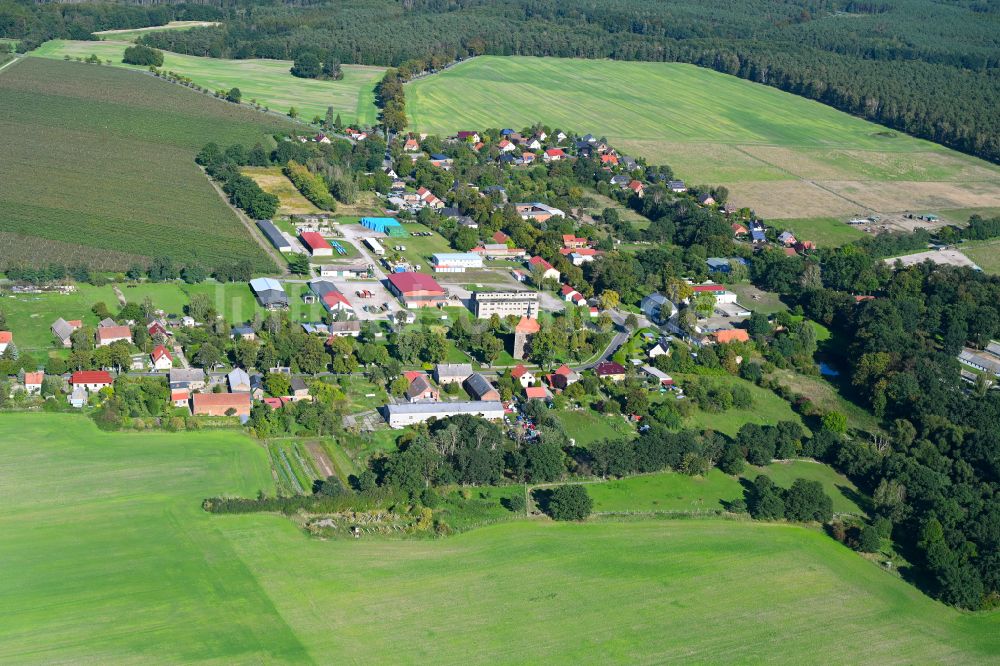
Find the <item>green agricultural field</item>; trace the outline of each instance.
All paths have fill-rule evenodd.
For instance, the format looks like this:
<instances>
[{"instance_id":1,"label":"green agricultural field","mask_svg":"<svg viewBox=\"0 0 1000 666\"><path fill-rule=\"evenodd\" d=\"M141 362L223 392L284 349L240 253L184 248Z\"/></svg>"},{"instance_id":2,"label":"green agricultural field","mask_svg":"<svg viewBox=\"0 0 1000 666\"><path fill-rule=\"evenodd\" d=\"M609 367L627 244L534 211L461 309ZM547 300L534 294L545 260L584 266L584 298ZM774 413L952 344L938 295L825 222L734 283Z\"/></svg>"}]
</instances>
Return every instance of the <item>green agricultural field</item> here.
<instances>
[{"instance_id":1,"label":"green agricultural field","mask_svg":"<svg viewBox=\"0 0 1000 666\"><path fill-rule=\"evenodd\" d=\"M307 538L293 522L279 516L209 516L200 510L200 499L215 493L250 494L274 491L266 449L233 431L174 434L107 434L79 415L7 414L0 421L0 482L5 490L0 561L17 576L0 576L0 599L6 618L0 625L0 658L4 663L103 662L327 663L332 654L345 663L569 663L595 660L638 663L673 661L807 663L854 662L858 653L846 651L844 640L864 646L863 661L882 663L991 663L1000 649L1000 615L960 613L937 603L815 530L794 526L718 520L571 523L514 520L444 539L319 541Z\"/></svg>"},{"instance_id":2,"label":"green agricultural field","mask_svg":"<svg viewBox=\"0 0 1000 666\"><path fill-rule=\"evenodd\" d=\"M344 123L375 124L378 111L374 104L374 88L385 68L350 65L343 65L344 78L339 81L325 81L297 78L290 74L291 61L253 59L245 60L226 60L164 52L164 69L189 77L195 84L214 90L240 88L244 102L254 101L282 114L294 106L304 120L325 116L327 108L332 106ZM128 41L108 41L98 42L53 40L43 44L31 54L56 59L83 57L94 54L116 66L142 70L148 68L122 64L122 54L129 45Z\"/></svg>"},{"instance_id":3,"label":"green agricultural field","mask_svg":"<svg viewBox=\"0 0 1000 666\"><path fill-rule=\"evenodd\" d=\"M0 71L0 140L4 144L0 199L4 217L0 238L0 262L87 263L98 268L121 269L154 256L169 255L179 264L198 262L207 267L227 265L239 259L250 259L259 271L274 271L276 267L192 160L198 149L207 141L255 143L268 140L266 134L290 127L284 121L203 96L164 81L108 67L26 58Z\"/></svg>"},{"instance_id":4,"label":"green agricultural field","mask_svg":"<svg viewBox=\"0 0 1000 666\"><path fill-rule=\"evenodd\" d=\"M724 74L686 64L519 57L477 57L407 85L407 106L413 130L450 134L458 130L509 126L519 128L541 121L554 127L603 135L621 150L672 166L677 174L691 183L726 184L735 203L748 206L766 218L847 218L863 210L894 212L914 209L979 208L1000 206L1000 167L894 132L810 100Z\"/></svg>"}]
</instances>

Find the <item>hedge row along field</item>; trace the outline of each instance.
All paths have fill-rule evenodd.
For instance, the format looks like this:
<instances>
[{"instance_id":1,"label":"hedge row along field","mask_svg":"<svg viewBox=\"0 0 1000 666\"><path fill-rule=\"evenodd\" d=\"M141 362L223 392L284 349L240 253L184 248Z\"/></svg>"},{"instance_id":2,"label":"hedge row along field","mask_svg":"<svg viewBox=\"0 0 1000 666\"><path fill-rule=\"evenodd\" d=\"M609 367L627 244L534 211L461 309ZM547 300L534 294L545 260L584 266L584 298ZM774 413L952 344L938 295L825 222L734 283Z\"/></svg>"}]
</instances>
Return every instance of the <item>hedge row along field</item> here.
<instances>
[{"instance_id":1,"label":"hedge row along field","mask_svg":"<svg viewBox=\"0 0 1000 666\"><path fill-rule=\"evenodd\" d=\"M328 188L321 177L310 172L305 166L294 161L290 161L283 169L283 173L295 186L304 197L322 210L329 211L336 209L336 203Z\"/></svg>"},{"instance_id":2,"label":"hedge row along field","mask_svg":"<svg viewBox=\"0 0 1000 666\"><path fill-rule=\"evenodd\" d=\"M120 269L153 256L171 256L176 264L199 263L207 268L228 265L241 258L250 259L258 271L275 270L271 261L194 163L194 155L205 142L216 141L223 145L267 141L267 134L289 127L284 121L200 95L155 78L104 66L27 58L0 71L0 142L4 146L0 184L3 236L0 240L0 267L21 261L87 264L100 269Z\"/></svg>"}]
</instances>

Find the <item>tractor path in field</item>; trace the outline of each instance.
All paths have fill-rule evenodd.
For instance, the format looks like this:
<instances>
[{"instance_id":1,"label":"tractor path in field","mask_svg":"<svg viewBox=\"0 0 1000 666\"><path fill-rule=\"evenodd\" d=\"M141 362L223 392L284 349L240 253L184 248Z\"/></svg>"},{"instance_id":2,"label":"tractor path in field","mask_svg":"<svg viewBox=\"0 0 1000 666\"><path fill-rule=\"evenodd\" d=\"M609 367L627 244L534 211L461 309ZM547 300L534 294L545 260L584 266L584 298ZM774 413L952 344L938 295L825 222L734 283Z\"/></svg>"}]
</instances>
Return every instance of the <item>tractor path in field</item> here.
<instances>
[{"instance_id":1,"label":"tractor path in field","mask_svg":"<svg viewBox=\"0 0 1000 666\"><path fill-rule=\"evenodd\" d=\"M822 185L818 182L803 177L784 167L779 164L772 162L750 153L745 150L740 146L733 146L734 150L743 154L756 161L788 174L798 181L802 182L828 193L853 205L858 206L859 210L869 210L868 206L862 203L849 198L840 193Z\"/></svg>"}]
</instances>

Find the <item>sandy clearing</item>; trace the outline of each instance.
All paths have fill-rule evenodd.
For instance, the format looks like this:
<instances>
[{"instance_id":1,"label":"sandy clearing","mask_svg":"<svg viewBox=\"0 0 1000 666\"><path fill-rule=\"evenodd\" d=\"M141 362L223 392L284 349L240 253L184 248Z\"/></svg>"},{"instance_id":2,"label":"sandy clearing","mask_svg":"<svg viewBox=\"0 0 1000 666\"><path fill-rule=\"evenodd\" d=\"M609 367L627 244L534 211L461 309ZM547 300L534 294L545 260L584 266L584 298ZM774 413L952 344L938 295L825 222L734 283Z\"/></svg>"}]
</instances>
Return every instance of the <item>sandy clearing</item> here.
<instances>
[{"instance_id":1,"label":"sandy clearing","mask_svg":"<svg viewBox=\"0 0 1000 666\"><path fill-rule=\"evenodd\" d=\"M145 32L172 29L183 29L197 27L208 27L222 25L218 22L204 21L172 21L167 24L140 28L118 29L94 32L95 35L113 35L126 33Z\"/></svg>"},{"instance_id":2,"label":"sandy clearing","mask_svg":"<svg viewBox=\"0 0 1000 666\"><path fill-rule=\"evenodd\" d=\"M885 263L893 267L898 260L905 266L909 266L921 263L929 259L934 263L943 265L964 266L972 268L977 267L975 263L965 255L957 250L931 250L904 256L885 259Z\"/></svg>"}]
</instances>

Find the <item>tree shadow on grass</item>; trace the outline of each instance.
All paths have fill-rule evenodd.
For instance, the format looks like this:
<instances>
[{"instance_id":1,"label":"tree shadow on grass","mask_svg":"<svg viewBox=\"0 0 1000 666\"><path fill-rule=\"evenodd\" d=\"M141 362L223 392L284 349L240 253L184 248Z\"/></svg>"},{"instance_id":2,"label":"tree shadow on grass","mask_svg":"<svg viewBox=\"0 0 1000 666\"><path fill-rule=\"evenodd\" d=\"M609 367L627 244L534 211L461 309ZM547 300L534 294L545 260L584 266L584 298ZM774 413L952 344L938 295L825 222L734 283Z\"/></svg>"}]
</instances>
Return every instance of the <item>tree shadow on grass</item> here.
<instances>
[{"instance_id":1,"label":"tree shadow on grass","mask_svg":"<svg viewBox=\"0 0 1000 666\"><path fill-rule=\"evenodd\" d=\"M871 515L875 509L871 499L854 489L844 485L836 484L835 486L840 493L847 499L851 501L855 504L867 515Z\"/></svg>"},{"instance_id":2,"label":"tree shadow on grass","mask_svg":"<svg viewBox=\"0 0 1000 666\"><path fill-rule=\"evenodd\" d=\"M538 508L544 513L549 514L549 507L554 489L548 488L539 488L531 491L532 498Z\"/></svg>"}]
</instances>

